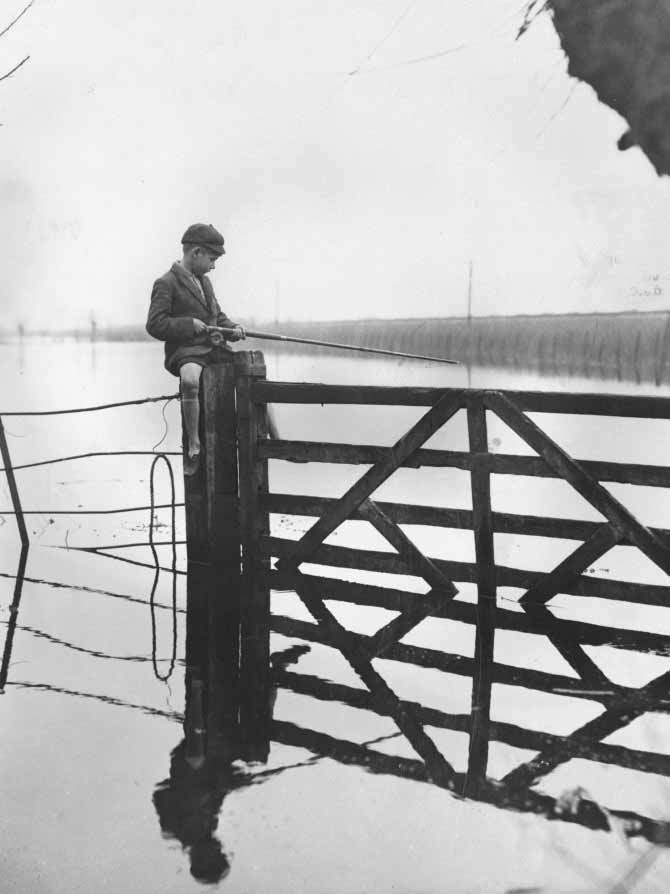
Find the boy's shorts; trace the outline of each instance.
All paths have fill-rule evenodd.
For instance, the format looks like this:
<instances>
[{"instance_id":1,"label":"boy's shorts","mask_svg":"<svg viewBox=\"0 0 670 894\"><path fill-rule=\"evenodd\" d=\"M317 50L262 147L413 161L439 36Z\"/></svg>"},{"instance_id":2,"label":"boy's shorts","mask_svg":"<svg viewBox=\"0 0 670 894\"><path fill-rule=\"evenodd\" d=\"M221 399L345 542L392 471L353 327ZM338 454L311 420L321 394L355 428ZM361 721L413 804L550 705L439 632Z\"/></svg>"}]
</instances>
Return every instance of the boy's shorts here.
<instances>
[{"instance_id":1,"label":"boy's shorts","mask_svg":"<svg viewBox=\"0 0 670 894\"><path fill-rule=\"evenodd\" d=\"M187 363L195 363L202 367L206 367L214 364L231 362L234 354L229 348L217 345L212 347L207 353L197 353L189 354L187 348L177 351L170 362L169 371L174 375L179 377L181 367Z\"/></svg>"}]
</instances>

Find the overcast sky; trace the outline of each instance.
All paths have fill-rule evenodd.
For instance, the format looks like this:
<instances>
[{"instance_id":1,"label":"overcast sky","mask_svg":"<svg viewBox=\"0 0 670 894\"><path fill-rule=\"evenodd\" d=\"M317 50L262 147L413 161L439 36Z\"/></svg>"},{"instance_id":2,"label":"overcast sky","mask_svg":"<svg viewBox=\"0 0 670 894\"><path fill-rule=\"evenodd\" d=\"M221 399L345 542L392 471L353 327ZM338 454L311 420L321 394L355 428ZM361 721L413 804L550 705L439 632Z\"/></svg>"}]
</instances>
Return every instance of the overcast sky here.
<instances>
[{"instance_id":1,"label":"overcast sky","mask_svg":"<svg viewBox=\"0 0 670 894\"><path fill-rule=\"evenodd\" d=\"M617 114L598 103L591 88L571 80L548 14L542 14L520 40L515 39L526 5L519 0L251 0L235 4L218 0L38 0L0 42L0 68L5 72L29 52L31 61L0 86L0 226L5 262L0 266L1 325L85 325L93 311L99 323L143 323L152 281L178 257L181 232L193 221L211 222L225 233L228 252L212 277L222 305L234 318L325 318L448 315L465 313L469 262L473 263L474 314L665 308L670 275L667 249L670 189L637 149L621 154L615 144L626 125ZM5 23L26 3L3 3Z\"/></svg>"}]
</instances>

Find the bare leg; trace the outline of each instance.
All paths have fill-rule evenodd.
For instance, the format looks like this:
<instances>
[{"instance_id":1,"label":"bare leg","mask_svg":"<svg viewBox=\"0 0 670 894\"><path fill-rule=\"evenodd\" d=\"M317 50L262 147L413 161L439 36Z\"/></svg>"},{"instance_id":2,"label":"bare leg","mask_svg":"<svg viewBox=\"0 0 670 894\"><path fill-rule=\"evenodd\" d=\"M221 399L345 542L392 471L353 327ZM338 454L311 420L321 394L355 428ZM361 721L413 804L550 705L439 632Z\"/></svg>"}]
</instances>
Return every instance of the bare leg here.
<instances>
[{"instance_id":1,"label":"bare leg","mask_svg":"<svg viewBox=\"0 0 670 894\"><path fill-rule=\"evenodd\" d=\"M280 437L276 418L272 404L267 404L268 436L272 439L278 440Z\"/></svg>"},{"instance_id":2,"label":"bare leg","mask_svg":"<svg viewBox=\"0 0 670 894\"><path fill-rule=\"evenodd\" d=\"M183 418L186 431L187 442L186 451L186 459L191 461L185 469L185 474L193 474L196 468L200 453L199 424L200 407L199 402L199 384L202 367L196 363L186 363L180 367L181 392L182 396L181 402Z\"/></svg>"}]
</instances>

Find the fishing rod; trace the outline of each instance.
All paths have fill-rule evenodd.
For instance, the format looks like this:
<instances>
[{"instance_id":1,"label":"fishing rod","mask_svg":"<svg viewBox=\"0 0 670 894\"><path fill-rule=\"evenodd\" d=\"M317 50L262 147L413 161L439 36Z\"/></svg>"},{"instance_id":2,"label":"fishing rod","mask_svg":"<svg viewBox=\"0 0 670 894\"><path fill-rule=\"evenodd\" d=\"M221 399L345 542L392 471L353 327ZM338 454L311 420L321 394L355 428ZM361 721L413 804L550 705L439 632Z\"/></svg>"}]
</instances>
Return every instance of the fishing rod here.
<instances>
[{"instance_id":1,"label":"fishing rod","mask_svg":"<svg viewBox=\"0 0 670 894\"><path fill-rule=\"evenodd\" d=\"M289 342L368 353L375 353L394 357L398 357L456 365L461 361L451 359L407 353L383 349L366 347L283 335L275 333L244 329L247 337L285 342ZM235 330L231 328L208 326L207 329L213 344L221 344L226 337L234 334Z\"/></svg>"}]
</instances>

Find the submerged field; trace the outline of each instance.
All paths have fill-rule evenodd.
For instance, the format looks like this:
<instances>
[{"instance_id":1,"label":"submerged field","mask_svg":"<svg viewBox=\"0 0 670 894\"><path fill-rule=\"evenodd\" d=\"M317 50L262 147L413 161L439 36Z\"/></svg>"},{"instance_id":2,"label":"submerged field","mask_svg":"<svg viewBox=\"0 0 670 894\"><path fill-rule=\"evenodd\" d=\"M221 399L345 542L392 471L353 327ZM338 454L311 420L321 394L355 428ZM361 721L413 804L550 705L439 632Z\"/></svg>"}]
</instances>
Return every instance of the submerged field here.
<instances>
[{"instance_id":1,"label":"submerged field","mask_svg":"<svg viewBox=\"0 0 670 894\"><path fill-rule=\"evenodd\" d=\"M594 819L595 829L548 819L542 814L462 797L422 780L417 755L389 717L382 715L343 656L314 637L314 619L292 591L274 592L272 653L293 657L278 677L269 763L219 761L197 777L187 775L184 752L186 577L176 576L177 612L171 613L172 575L163 571L158 582L155 649L149 603L155 569L147 538L151 514L148 507L151 456L125 454L16 470L31 539L18 613L11 613L21 552L11 516L0 526L0 647L13 616L16 623L3 698L0 779L8 806L0 819L4 847L0 891L197 891L193 834L217 839L228 869L218 880L219 889L248 894L267 892L423 892L610 891L633 872L638 891L664 891L669 853L643 838L624 839L621 824ZM496 780L601 715L602 675L618 693L643 685L669 669L670 608L600 598L563 596L549 604L564 633L554 642L519 611L519 588L505 586L497 594L503 626L497 634L489 773ZM161 347L155 342L30 342L2 347L3 411L84 406L174 393L176 382L161 369ZM403 639L400 657L376 659L375 667L399 698L421 706L427 731L459 774L467 767L475 630L469 622L476 597L473 582L455 580L459 591L451 617L428 618ZM664 821L670 820L667 702L657 700L641 715L553 769L537 788L554 798L581 787L596 805ZM364 384L597 391L668 396L670 388L643 380L556 375L496 363L449 368L420 363L269 352L264 344L270 379ZM174 401L74 416L4 418L12 459L18 465L87 452L154 450L172 454L179 503L182 499L179 406ZM667 465L670 426L664 420L574 418L537 414L560 445L576 458ZM391 445L422 415L418 407L280 406L276 408L283 439ZM493 511L600 521L598 514L561 481L495 475L492 482ZM460 469L401 469L383 486L378 499L467 511L472 508L469 475ZM339 497L365 468L270 461L271 490L320 497ZM530 571L553 567L579 544L535 536L496 534L496 562ZM627 579L663 589L669 579L631 547L621 544L587 571L603 581ZM436 560L467 562L475 555L471 531L407 525L406 534ZM647 525L667 529L670 503L666 489L610 484L611 491ZM394 617L391 609L330 598L327 605L343 626L363 637ZM374 586L425 592L424 583L410 576L313 566L311 572ZM332 534L329 545L381 551L390 547L364 521L351 521ZM463 410L426 445L434 449L468 450ZM489 445L495 453L531 454L504 424L490 420ZM169 507L153 513L161 566L171 567L171 519ZM427 332L381 344L403 350L440 353L446 342ZM273 515L272 535L294 539L312 523L306 516ZM173 618L177 626L177 665L167 685L152 673L152 654L164 671L169 666ZM372 338L372 328L311 330L335 341ZM594 681L585 688L567 656L581 647ZM186 570L181 511L177 512L177 570ZM169 480L162 469L156 480L156 502L169 503ZM450 657L441 667L426 663L439 652ZM10 508L9 492L2 482L2 508ZM423 667L400 659L421 656Z\"/></svg>"}]
</instances>

